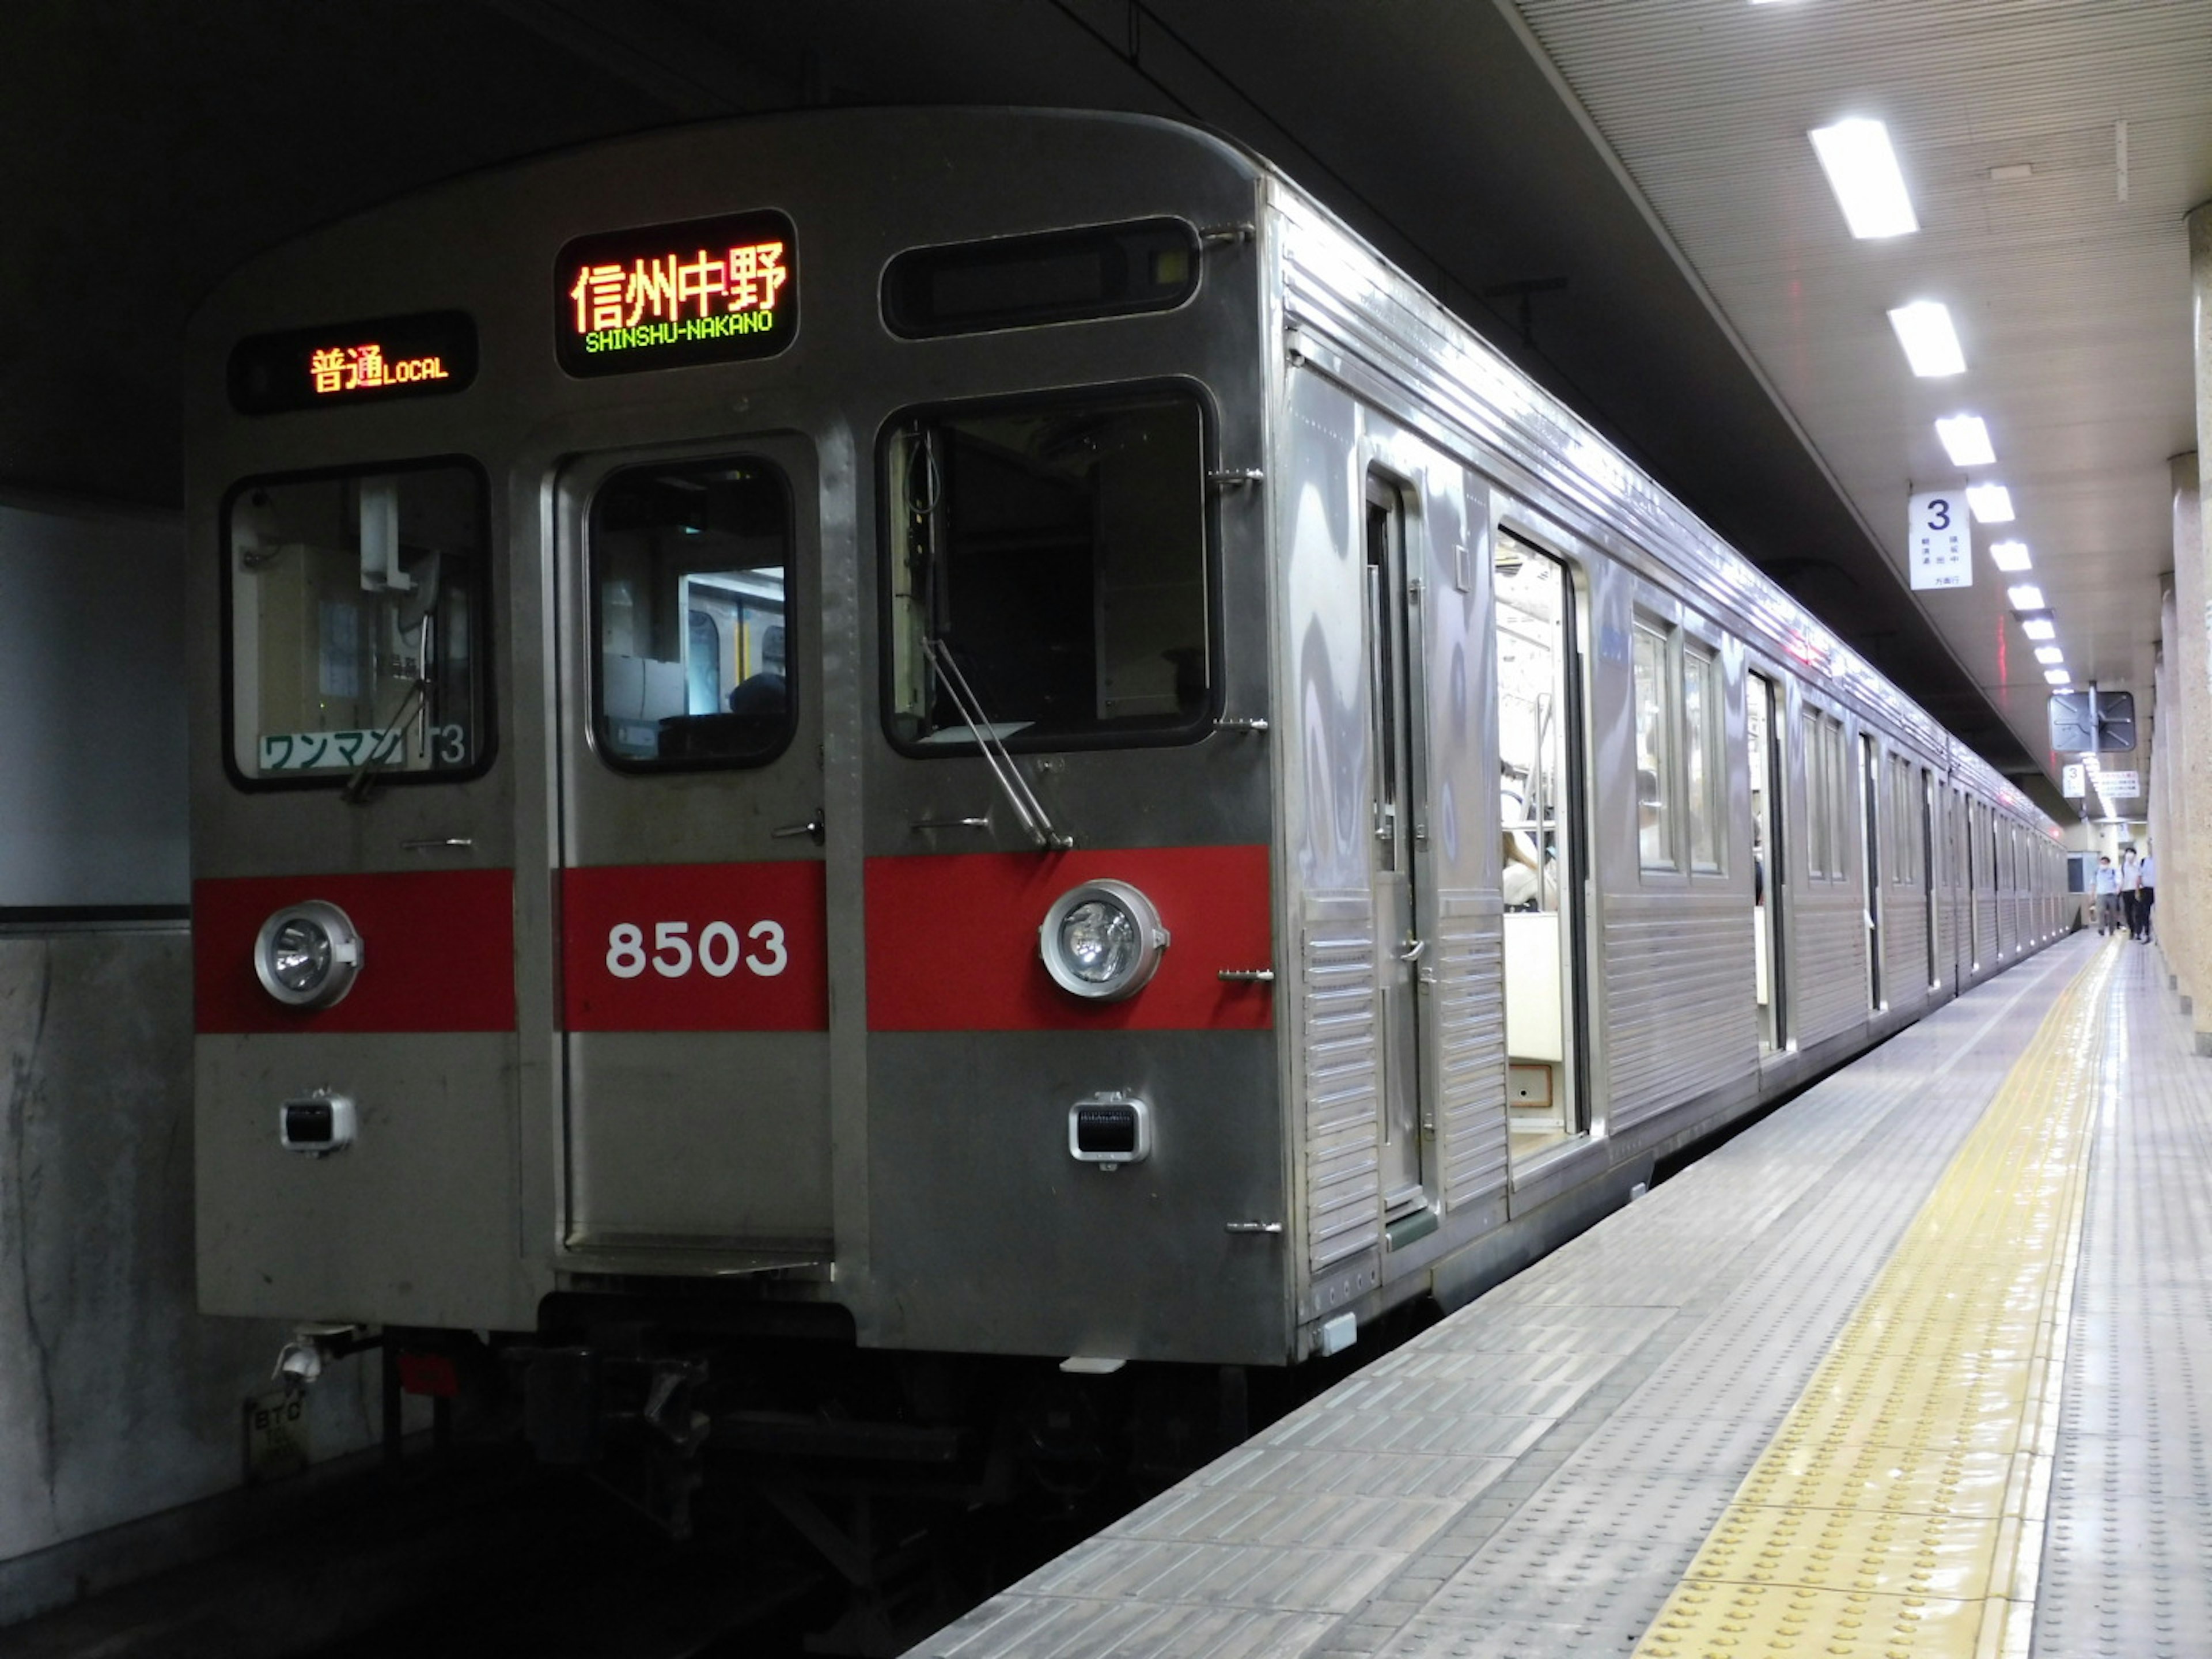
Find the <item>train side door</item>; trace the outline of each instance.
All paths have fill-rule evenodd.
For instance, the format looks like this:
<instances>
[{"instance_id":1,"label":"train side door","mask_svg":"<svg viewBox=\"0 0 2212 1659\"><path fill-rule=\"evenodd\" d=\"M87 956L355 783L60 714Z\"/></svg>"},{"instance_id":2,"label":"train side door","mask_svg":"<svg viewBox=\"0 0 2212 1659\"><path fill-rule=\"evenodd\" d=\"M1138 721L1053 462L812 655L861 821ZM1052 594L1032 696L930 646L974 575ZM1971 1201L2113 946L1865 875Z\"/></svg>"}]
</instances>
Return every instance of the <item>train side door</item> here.
<instances>
[{"instance_id":1,"label":"train side door","mask_svg":"<svg viewBox=\"0 0 2212 1659\"><path fill-rule=\"evenodd\" d=\"M597 1257L655 1258L714 1272L732 1261L824 1260L831 1232L825 888L820 842L823 795L817 461L809 444L787 436L576 464L561 477L559 904L564 1046L567 1246Z\"/></svg>"},{"instance_id":2,"label":"train side door","mask_svg":"<svg viewBox=\"0 0 2212 1659\"><path fill-rule=\"evenodd\" d=\"M1382 1182L1386 1220L1413 1213L1425 1203L1423 1168L1419 975L1428 942L1420 937L1415 851L1425 792L1415 773L1414 712L1420 708L1417 648L1421 635L1411 614L1416 595L1408 587L1406 485L1376 472L1369 475L1365 489L1363 611L1370 729L1377 1036L1382 1125Z\"/></svg>"},{"instance_id":3,"label":"train side door","mask_svg":"<svg viewBox=\"0 0 2212 1659\"><path fill-rule=\"evenodd\" d=\"M1575 584L1565 562L1501 530L1493 552L1494 663L1498 730L1502 925L1508 1079L1509 1156L1517 1173L1524 1161L1588 1133L1587 1096L1581 1066L1583 955L1577 923L1584 859L1582 757L1584 749Z\"/></svg>"},{"instance_id":4,"label":"train side door","mask_svg":"<svg viewBox=\"0 0 2212 1659\"><path fill-rule=\"evenodd\" d=\"M1942 983L1940 956L1939 895L1937 884L1936 823L1937 787L1930 769L1924 766L1919 768L1923 901L1927 920L1927 965L1929 989L1932 992L1939 988Z\"/></svg>"},{"instance_id":5,"label":"train side door","mask_svg":"<svg viewBox=\"0 0 2212 1659\"><path fill-rule=\"evenodd\" d=\"M1754 982L1759 1019L1759 1039L1762 1054L1778 1052L1788 1045L1784 963L1786 860L1782 857L1784 793L1778 783L1789 776L1784 745L1788 726L1779 686L1754 671L1747 677L1747 721L1753 853Z\"/></svg>"},{"instance_id":6,"label":"train side door","mask_svg":"<svg viewBox=\"0 0 2212 1659\"><path fill-rule=\"evenodd\" d=\"M1863 850L1862 865L1868 958L1867 989L1869 1010L1880 1012L1887 1003L1885 993L1883 867L1879 806L1881 792L1881 759L1878 746L1873 735L1862 733L1859 744L1863 809L1861 818Z\"/></svg>"}]
</instances>

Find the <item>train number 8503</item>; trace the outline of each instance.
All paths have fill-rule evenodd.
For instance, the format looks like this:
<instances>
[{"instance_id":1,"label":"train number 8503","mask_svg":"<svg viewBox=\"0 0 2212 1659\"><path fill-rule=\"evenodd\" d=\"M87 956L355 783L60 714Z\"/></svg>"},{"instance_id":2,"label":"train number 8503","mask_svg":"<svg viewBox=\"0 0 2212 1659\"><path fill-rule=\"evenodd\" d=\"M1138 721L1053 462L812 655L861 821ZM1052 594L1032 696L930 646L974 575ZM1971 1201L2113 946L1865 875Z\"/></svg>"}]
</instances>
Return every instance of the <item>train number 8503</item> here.
<instances>
[{"instance_id":1,"label":"train number 8503","mask_svg":"<svg viewBox=\"0 0 2212 1659\"><path fill-rule=\"evenodd\" d=\"M675 980L690 973L696 965L713 978L728 977L741 964L753 975L769 978L782 974L789 961L782 925L765 919L752 924L742 934L729 921L710 921L699 931L695 951L687 921L653 922L653 947L648 955L641 927L629 922L617 923L610 929L605 963L609 974L623 980L639 978L649 966L661 976Z\"/></svg>"}]
</instances>

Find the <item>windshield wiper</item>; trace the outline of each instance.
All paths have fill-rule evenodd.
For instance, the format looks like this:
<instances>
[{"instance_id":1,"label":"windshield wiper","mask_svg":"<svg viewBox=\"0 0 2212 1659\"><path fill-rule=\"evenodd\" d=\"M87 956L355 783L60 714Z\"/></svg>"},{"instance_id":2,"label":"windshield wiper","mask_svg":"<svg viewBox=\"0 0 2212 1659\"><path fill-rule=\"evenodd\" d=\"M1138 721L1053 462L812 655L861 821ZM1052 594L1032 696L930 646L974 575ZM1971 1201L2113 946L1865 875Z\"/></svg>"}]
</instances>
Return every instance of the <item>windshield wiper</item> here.
<instances>
[{"instance_id":1,"label":"windshield wiper","mask_svg":"<svg viewBox=\"0 0 2212 1659\"><path fill-rule=\"evenodd\" d=\"M947 692L1024 830L1042 850L1068 850L1075 846L1074 837L1054 828L1044 806L1024 780L955 662L948 647L936 636L925 635L921 641L925 653L939 671Z\"/></svg>"},{"instance_id":2,"label":"windshield wiper","mask_svg":"<svg viewBox=\"0 0 2212 1659\"><path fill-rule=\"evenodd\" d=\"M428 679L418 676L410 682L409 689L378 741L372 743L368 752L339 790L340 799L351 805L365 805L372 796L377 775L394 754L403 752L407 740L404 727L427 696L430 686Z\"/></svg>"}]
</instances>

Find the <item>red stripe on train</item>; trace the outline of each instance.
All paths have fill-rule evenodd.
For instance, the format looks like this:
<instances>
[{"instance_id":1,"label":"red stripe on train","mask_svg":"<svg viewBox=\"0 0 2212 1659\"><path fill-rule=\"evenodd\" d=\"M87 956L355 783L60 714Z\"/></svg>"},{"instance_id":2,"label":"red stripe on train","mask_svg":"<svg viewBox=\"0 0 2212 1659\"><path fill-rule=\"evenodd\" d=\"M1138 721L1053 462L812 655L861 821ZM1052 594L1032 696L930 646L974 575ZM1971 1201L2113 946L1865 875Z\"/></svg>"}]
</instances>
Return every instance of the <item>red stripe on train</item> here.
<instances>
[{"instance_id":1,"label":"red stripe on train","mask_svg":"<svg viewBox=\"0 0 2212 1659\"><path fill-rule=\"evenodd\" d=\"M421 872L207 879L194 883L192 923L196 1024L200 1033L228 1034L305 1031L360 1033L507 1031L515 1029L513 873L506 869ZM307 900L323 900L343 909L362 937L363 962L358 979L344 1000L325 1010L298 1010L278 1004L260 986L252 963L256 939L265 920L276 910Z\"/></svg>"},{"instance_id":2,"label":"red stripe on train","mask_svg":"<svg viewBox=\"0 0 2212 1659\"><path fill-rule=\"evenodd\" d=\"M717 1031L824 1030L829 1027L824 866L817 859L767 862L571 868L562 872L564 1018L572 1031Z\"/></svg>"},{"instance_id":3,"label":"red stripe on train","mask_svg":"<svg viewBox=\"0 0 2212 1659\"><path fill-rule=\"evenodd\" d=\"M1264 845L1073 852L1051 855L993 854L874 858L865 866L869 1028L884 1031L1121 1029L1267 1030L1273 1014L1271 987L1220 981L1218 970L1266 969L1273 961L1269 859ZM1153 901L1171 941L1151 983L1127 1001L1084 1002L1054 984L1040 959L1038 929L1050 904L1072 885L1099 878L1127 881Z\"/></svg>"}]
</instances>

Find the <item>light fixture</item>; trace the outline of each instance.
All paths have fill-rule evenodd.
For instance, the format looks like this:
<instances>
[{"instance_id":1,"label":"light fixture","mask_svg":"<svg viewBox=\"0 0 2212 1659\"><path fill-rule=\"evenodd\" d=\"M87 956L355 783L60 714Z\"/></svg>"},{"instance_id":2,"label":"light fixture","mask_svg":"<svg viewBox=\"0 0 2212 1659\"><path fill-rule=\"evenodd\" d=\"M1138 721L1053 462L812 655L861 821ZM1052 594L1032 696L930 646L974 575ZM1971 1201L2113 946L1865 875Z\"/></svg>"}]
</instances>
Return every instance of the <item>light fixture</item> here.
<instances>
[{"instance_id":1,"label":"light fixture","mask_svg":"<svg viewBox=\"0 0 2212 1659\"><path fill-rule=\"evenodd\" d=\"M1170 939L1153 905L1140 890L1121 881L1102 879L1082 883L1064 893L1050 907L1039 930L1041 958L1050 976L1063 990L1086 1000L1116 1000L1135 994L1154 975Z\"/></svg>"},{"instance_id":2,"label":"light fixture","mask_svg":"<svg viewBox=\"0 0 2212 1659\"><path fill-rule=\"evenodd\" d=\"M2013 539L1993 542L1989 550L1992 562L1999 571L2006 573L2025 572L2031 568L2030 551L2026 543Z\"/></svg>"},{"instance_id":3,"label":"light fixture","mask_svg":"<svg viewBox=\"0 0 2212 1659\"><path fill-rule=\"evenodd\" d=\"M1985 423L1978 416L1963 414L1936 421L1935 428L1953 464L1961 467L1991 465L1996 459Z\"/></svg>"},{"instance_id":4,"label":"light fixture","mask_svg":"<svg viewBox=\"0 0 2212 1659\"><path fill-rule=\"evenodd\" d=\"M2045 670L2045 678L2047 683L2055 686L2069 684L2071 681L2070 672L2062 667Z\"/></svg>"},{"instance_id":5,"label":"light fixture","mask_svg":"<svg viewBox=\"0 0 2212 1659\"><path fill-rule=\"evenodd\" d=\"M2055 621L2048 617L2031 617L2022 619L2022 630L2029 639L2038 641L2051 641L2056 638Z\"/></svg>"},{"instance_id":6,"label":"light fixture","mask_svg":"<svg viewBox=\"0 0 2212 1659\"><path fill-rule=\"evenodd\" d=\"M2064 660L2062 648L2054 645L2046 645L2036 647L2034 654L2039 663L2047 666L2061 665Z\"/></svg>"},{"instance_id":7,"label":"light fixture","mask_svg":"<svg viewBox=\"0 0 2212 1659\"><path fill-rule=\"evenodd\" d=\"M329 1007L343 998L359 974L363 955L361 938L343 910L326 902L313 900L279 909L266 920L257 939L252 958L256 974L265 991L278 1002L296 1009Z\"/></svg>"},{"instance_id":8,"label":"light fixture","mask_svg":"<svg viewBox=\"0 0 2212 1659\"><path fill-rule=\"evenodd\" d=\"M1853 236L1861 239L1880 239L1915 232L1919 228L1885 125L1876 119L1852 118L1810 131L1809 136Z\"/></svg>"},{"instance_id":9,"label":"light fixture","mask_svg":"<svg viewBox=\"0 0 2212 1659\"><path fill-rule=\"evenodd\" d=\"M1887 313L1915 375L1925 378L1940 378L1965 372L1963 353L1947 307L1939 301L1919 301L1890 310Z\"/></svg>"},{"instance_id":10,"label":"light fixture","mask_svg":"<svg viewBox=\"0 0 2212 1659\"><path fill-rule=\"evenodd\" d=\"M2012 521L2014 515L2008 489L2001 483L1984 483L1969 486L1966 493L1975 520L1984 523L2003 523Z\"/></svg>"},{"instance_id":11,"label":"light fixture","mask_svg":"<svg viewBox=\"0 0 2212 1659\"><path fill-rule=\"evenodd\" d=\"M2008 600L2014 610L2024 611L2039 611L2045 609L2045 599L2039 586L2029 582L2009 586L2007 591Z\"/></svg>"}]
</instances>

